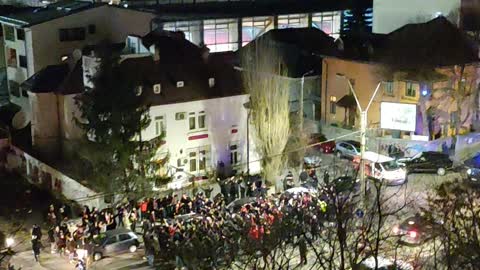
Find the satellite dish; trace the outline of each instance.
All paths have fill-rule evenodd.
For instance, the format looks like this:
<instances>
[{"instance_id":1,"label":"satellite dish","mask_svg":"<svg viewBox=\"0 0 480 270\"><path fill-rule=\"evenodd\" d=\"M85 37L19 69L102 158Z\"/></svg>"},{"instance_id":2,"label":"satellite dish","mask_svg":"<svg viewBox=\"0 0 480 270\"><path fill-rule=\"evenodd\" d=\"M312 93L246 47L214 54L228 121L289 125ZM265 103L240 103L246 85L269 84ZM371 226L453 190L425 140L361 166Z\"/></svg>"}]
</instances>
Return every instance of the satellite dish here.
<instances>
[{"instance_id":1,"label":"satellite dish","mask_svg":"<svg viewBox=\"0 0 480 270\"><path fill-rule=\"evenodd\" d=\"M24 111L21 110L15 114L12 120L12 127L17 130L25 128L30 122L30 118L28 114Z\"/></svg>"},{"instance_id":2,"label":"satellite dish","mask_svg":"<svg viewBox=\"0 0 480 270\"><path fill-rule=\"evenodd\" d=\"M79 49L75 49L72 54L74 61L76 62L82 58L82 51Z\"/></svg>"}]
</instances>

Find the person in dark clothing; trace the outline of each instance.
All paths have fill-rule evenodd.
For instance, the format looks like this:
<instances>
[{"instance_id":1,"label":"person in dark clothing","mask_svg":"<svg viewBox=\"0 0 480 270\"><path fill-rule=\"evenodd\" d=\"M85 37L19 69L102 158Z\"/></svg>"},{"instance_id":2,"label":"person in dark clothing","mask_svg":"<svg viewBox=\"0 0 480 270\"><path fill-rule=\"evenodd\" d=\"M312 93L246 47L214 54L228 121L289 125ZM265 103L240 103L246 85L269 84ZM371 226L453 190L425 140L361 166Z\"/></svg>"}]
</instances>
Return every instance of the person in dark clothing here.
<instances>
[{"instance_id":1,"label":"person in dark clothing","mask_svg":"<svg viewBox=\"0 0 480 270\"><path fill-rule=\"evenodd\" d=\"M38 262L39 262L40 250L40 243L39 239L35 236L32 236L32 240L31 241L32 245L32 249L34 256L35 261Z\"/></svg>"},{"instance_id":2,"label":"person in dark clothing","mask_svg":"<svg viewBox=\"0 0 480 270\"><path fill-rule=\"evenodd\" d=\"M38 240L40 243L42 236L41 227L36 224L34 224L32 228L32 239L35 236Z\"/></svg>"},{"instance_id":3,"label":"person in dark clothing","mask_svg":"<svg viewBox=\"0 0 480 270\"><path fill-rule=\"evenodd\" d=\"M48 239L50 243L51 254L56 253L56 248L55 231L55 227L53 226L51 226L48 232Z\"/></svg>"},{"instance_id":4,"label":"person in dark clothing","mask_svg":"<svg viewBox=\"0 0 480 270\"><path fill-rule=\"evenodd\" d=\"M298 242L300 257L300 264L302 264L306 265L307 263L307 245L306 240L304 234L300 235Z\"/></svg>"},{"instance_id":5,"label":"person in dark clothing","mask_svg":"<svg viewBox=\"0 0 480 270\"><path fill-rule=\"evenodd\" d=\"M148 233L144 238L145 252L145 256L147 259L149 266L153 267L154 263L155 250L153 242L154 240L153 235L150 233Z\"/></svg>"}]
</instances>

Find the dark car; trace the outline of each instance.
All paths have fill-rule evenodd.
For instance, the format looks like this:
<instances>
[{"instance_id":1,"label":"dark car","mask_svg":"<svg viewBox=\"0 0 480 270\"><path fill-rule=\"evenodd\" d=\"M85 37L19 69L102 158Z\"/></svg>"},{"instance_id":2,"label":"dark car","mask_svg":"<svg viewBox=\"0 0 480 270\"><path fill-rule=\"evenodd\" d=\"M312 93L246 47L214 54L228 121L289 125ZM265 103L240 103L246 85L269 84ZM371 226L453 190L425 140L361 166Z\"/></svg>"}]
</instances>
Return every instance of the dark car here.
<instances>
[{"instance_id":1,"label":"dark car","mask_svg":"<svg viewBox=\"0 0 480 270\"><path fill-rule=\"evenodd\" d=\"M480 185L480 153L477 154L477 155L472 158L465 161L464 163L469 182L471 184L476 185Z\"/></svg>"},{"instance_id":2,"label":"dark car","mask_svg":"<svg viewBox=\"0 0 480 270\"><path fill-rule=\"evenodd\" d=\"M408 218L403 222L393 228L393 233L399 237L399 243L405 245L420 245L424 243L433 238L438 231L439 224L431 221L418 214L409 218Z\"/></svg>"},{"instance_id":3,"label":"dark car","mask_svg":"<svg viewBox=\"0 0 480 270\"><path fill-rule=\"evenodd\" d=\"M108 231L99 235L99 237L94 240L95 244L94 251L94 260L96 261L106 256L109 256L127 252L135 252L140 244L138 238L135 233L130 230L126 229L117 229Z\"/></svg>"},{"instance_id":4,"label":"dark car","mask_svg":"<svg viewBox=\"0 0 480 270\"><path fill-rule=\"evenodd\" d=\"M446 174L446 171L453 167L453 163L450 159L448 155L443 153L437 152L421 152L412 158L405 161L406 168L407 170L407 174L414 173L436 173L441 176Z\"/></svg>"}]
</instances>

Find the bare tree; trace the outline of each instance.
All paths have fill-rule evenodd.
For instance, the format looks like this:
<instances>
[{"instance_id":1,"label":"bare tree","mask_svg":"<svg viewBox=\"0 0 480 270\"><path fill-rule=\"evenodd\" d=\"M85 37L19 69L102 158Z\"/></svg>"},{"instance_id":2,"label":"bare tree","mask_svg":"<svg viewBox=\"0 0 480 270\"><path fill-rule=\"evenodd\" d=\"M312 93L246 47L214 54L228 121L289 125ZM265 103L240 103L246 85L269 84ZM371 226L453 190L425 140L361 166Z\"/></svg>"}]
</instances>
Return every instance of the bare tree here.
<instances>
[{"instance_id":1,"label":"bare tree","mask_svg":"<svg viewBox=\"0 0 480 270\"><path fill-rule=\"evenodd\" d=\"M282 79L282 75L286 75L287 70L280 55L272 43L266 42L257 42L256 47L251 49L247 49L242 59L245 72L243 72L243 80L246 91L250 94L251 122L255 134L254 139L257 151L262 159L262 172L265 179L273 183L282 169L284 162L282 155L288 140L290 133L289 110L289 84L287 80Z\"/></svg>"}]
</instances>

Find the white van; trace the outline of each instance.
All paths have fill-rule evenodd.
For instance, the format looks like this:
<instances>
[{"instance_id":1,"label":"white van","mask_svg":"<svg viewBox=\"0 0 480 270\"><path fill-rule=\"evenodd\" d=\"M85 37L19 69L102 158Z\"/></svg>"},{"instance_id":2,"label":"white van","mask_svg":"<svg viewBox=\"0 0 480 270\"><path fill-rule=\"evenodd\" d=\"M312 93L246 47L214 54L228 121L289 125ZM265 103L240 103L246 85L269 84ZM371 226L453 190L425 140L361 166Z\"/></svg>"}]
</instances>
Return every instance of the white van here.
<instances>
[{"instance_id":1,"label":"white van","mask_svg":"<svg viewBox=\"0 0 480 270\"><path fill-rule=\"evenodd\" d=\"M365 174L376 179L382 180L387 185L400 185L404 183L406 179L406 170L396 162L396 160L390 157L373 152L369 151L364 153L364 159L366 164L365 169ZM356 156L354 159L354 163L359 167L360 156Z\"/></svg>"}]
</instances>

